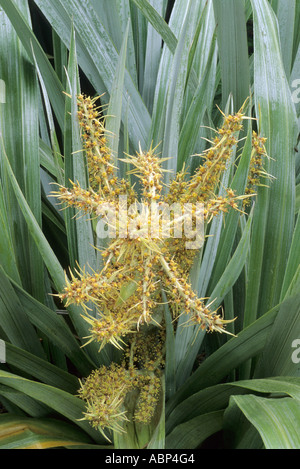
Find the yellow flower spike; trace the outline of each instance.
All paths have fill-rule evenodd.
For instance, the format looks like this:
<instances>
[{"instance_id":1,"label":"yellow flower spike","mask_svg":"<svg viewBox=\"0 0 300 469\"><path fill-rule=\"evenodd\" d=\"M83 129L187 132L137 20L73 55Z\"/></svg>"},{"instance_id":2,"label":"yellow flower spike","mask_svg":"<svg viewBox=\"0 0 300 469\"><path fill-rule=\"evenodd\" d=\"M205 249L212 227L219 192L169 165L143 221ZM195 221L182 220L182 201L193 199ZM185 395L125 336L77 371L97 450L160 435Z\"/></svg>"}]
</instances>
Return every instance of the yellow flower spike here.
<instances>
[{"instance_id":1,"label":"yellow flower spike","mask_svg":"<svg viewBox=\"0 0 300 469\"><path fill-rule=\"evenodd\" d=\"M171 267L163 256L161 256L160 260L164 270L168 277L171 279L173 286L172 292L177 299L181 299L182 303L183 309L186 313L191 313L192 317L187 322L193 321L197 318L197 322L204 326L205 329L211 329L214 325L214 319L216 312L211 312L205 307L203 303L203 299L197 298L191 287L184 278L178 278L176 275L176 268L173 264L173 268ZM221 327L219 326L220 331L221 333Z\"/></svg>"},{"instance_id":2,"label":"yellow flower spike","mask_svg":"<svg viewBox=\"0 0 300 469\"><path fill-rule=\"evenodd\" d=\"M121 184L119 189L124 188L124 184L117 179L115 174L117 169L114 165L110 149L106 146L106 137L107 131L104 125L104 120L101 116L102 108L100 113L95 104L98 98L91 99L82 95L78 96L78 117L80 125L83 130L82 138L86 152L89 174L90 186L96 191L100 189L107 192L113 200L115 196L114 186Z\"/></svg>"},{"instance_id":3,"label":"yellow flower spike","mask_svg":"<svg viewBox=\"0 0 300 469\"><path fill-rule=\"evenodd\" d=\"M273 177L266 172L263 166L265 160L270 158L267 154L265 146L266 138L261 137L253 130L252 136L252 151L248 176L247 185L245 192L246 195L255 195L255 190L256 192L258 186L264 186L261 182L261 178L270 179ZM247 207L251 201L249 199L245 199L242 206Z\"/></svg>"},{"instance_id":4,"label":"yellow flower spike","mask_svg":"<svg viewBox=\"0 0 300 469\"><path fill-rule=\"evenodd\" d=\"M146 424L150 422L153 416L154 411L157 403L160 391L160 378L153 373L147 374L140 374L137 378L136 383L140 390L140 392L134 417L135 421Z\"/></svg>"},{"instance_id":5,"label":"yellow flower spike","mask_svg":"<svg viewBox=\"0 0 300 469\"><path fill-rule=\"evenodd\" d=\"M76 184L71 180L72 188L68 189L63 186L58 185L59 187L59 191L53 191L50 196L56 197L62 204L66 204L68 206L73 206L79 210L87 213L94 214L96 217L99 213L100 207L105 204L105 201L101 201L98 195L91 189L88 190L82 189L78 183Z\"/></svg>"}]
</instances>

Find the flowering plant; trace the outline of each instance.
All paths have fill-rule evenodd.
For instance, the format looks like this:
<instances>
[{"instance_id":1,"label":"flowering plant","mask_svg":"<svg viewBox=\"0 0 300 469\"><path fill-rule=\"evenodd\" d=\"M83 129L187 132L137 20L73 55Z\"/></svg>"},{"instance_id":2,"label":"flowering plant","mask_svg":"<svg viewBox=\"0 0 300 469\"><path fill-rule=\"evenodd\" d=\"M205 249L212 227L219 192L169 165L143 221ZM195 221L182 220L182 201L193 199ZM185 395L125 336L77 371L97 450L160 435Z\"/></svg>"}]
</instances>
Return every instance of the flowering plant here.
<instances>
[{"instance_id":1,"label":"flowering plant","mask_svg":"<svg viewBox=\"0 0 300 469\"><path fill-rule=\"evenodd\" d=\"M207 303L205 298L199 298L189 282L189 274L197 251L204 242L205 227L220 213L226 213L229 209L238 210L255 194L253 187L260 184L260 177L265 174L262 169L262 160L266 156L265 139L253 132L253 149L246 195L238 195L230 188L225 189L226 195L218 197L221 177L236 145L246 117L242 109L234 115L225 115L222 127L218 129L209 149L202 156L203 162L189 178L185 168L176 174L169 185L164 184L163 159L156 154L157 148L144 151L140 148L135 156L128 155L122 160L134 168L128 173L136 176L137 185L130 185L128 180L119 178L106 138L105 121L96 107L96 99L78 95L78 117L82 133L89 177L89 189L83 189L78 183L72 182L72 188L61 187L53 194L64 204L101 218L109 227L111 238L101 252L103 263L102 269L96 272L87 272L84 267L67 276L65 290L57 295L67 306L73 303L82 305L84 309L83 318L89 323L91 335L87 339L100 343L100 351L108 342L124 352L121 364L112 364L110 368L103 367L93 372L81 386L80 395L87 403L86 418L102 432L106 428L116 431L122 430L122 422L126 418L126 409L122 411L128 393L134 389L139 391L138 406L134 414L134 420L148 424L155 412L164 365L164 345L165 327L161 309L166 297L175 325L181 314L187 315L186 325L198 325L201 330L227 333L226 324L233 321L224 319L222 313L213 309L214 299ZM199 236L200 226L202 235L194 249L189 249L191 233ZM97 316L90 314L88 305L91 301L96 306ZM178 229L188 218L190 223L187 230ZM170 205L174 210L174 203L177 207L170 216Z\"/></svg>"}]
</instances>

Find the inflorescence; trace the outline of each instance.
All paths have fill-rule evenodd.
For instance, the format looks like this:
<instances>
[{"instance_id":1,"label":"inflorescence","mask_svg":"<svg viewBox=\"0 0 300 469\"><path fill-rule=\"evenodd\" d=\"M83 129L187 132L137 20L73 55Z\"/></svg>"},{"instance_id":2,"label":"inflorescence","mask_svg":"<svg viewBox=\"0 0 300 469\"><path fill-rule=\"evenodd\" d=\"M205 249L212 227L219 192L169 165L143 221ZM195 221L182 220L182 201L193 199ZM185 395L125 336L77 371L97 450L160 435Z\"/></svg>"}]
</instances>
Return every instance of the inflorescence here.
<instances>
[{"instance_id":1,"label":"inflorescence","mask_svg":"<svg viewBox=\"0 0 300 469\"><path fill-rule=\"evenodd\" d=\"M190 239L187 232L175 237L178 223L192 218L190 229L195 229L200 218L206 226L214 217L231 209L240 210L253 194L253 186L257 186L262 172L262 160L265 155L264 140L253 133L253 153L249 175L249 184L245 195L237 195L230 187L222 197L218 195L221 177L236 145L245 117L242 109L234 115L224 115L224 121L210 147L202 156L204 161L189 179L185 168L177 174L168 187L164 183L163 161L152 147L147 152L140 148L136 155L125 155L124 162L132 167L131 173L137 184L131 185L128 180L119 178L107 141L105 122L96 106L96 99L78 95L78 115L89 175L89 188L83 188L73 181L70 188L62 186L53 194L66 206L73 206L78 210L104 220L113 234L102 251L103 268L95 272L79 269L66 275L66 287L58 296L67 305L74 304L83 305L83 317L90 327L90 336L86 339L98 342L100 351L108 342L123 351L124 361L120 364L113 364L108 368L103 366L81 382L80 397L86 401L87 409L84 417L102 432L106 428L116 431L122 431L122 426L126 418L126 397L134 390L139 392L135 415L136 421L148 423L153 416L160 392L160 376L164 361L164 327L161 319L162 291L166 295L175 322L181 314L187 315L187 324L196 326L205 331L227 332L225 328L227 322L219 311L212 308L213 301L209 303L203 298L199 298L189 282L189 273L194 260L196 249L185 249ZM176 203L180 213L167 214L167 207ZM91 302L96 308L97 316L92 315L88 306ZM153 206L156 211L153 226Z\"/></svg>"}]
</instances>

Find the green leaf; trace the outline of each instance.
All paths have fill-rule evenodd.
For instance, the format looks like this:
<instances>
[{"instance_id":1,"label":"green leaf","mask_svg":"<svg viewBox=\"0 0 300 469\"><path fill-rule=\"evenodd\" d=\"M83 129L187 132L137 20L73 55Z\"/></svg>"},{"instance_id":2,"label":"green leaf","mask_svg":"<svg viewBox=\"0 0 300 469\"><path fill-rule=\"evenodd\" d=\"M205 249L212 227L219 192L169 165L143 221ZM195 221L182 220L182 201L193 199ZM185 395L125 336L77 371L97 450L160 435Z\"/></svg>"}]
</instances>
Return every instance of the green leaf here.
<instances>
[{"instance_id":1,"label":"green leaf","mask_svg":"<svg viewBox=\"0 0 300 469\"><path fill-rule=\"evenodd\" d=\"M162 50L161 58L157 77L152 116L151 128L148 142L149 146L153 141L154 147L162 142L164 135L166 112L166 107L168 92L170 81L170 70L172 70L172 64L174 60L173 53L165 45ZM169 21L169 26L175 35L179 37L181 31L184 23L189 5L185 0L180 0L175 3Z\"/></svg>"},{"instance_id":2,"label":"green leaf","mask_svg":"<svg viewBox=\"0 0 300 469\"><path fill-rule=\"evenodd\" d=\"M53 57L54 63L54 68L57 75L64 88L65 88L66 76L65 71L67 67L68 57L68 52L66 47L61 40L54 30L52 30Z\"/></svg>"},{"instance_id":3,"label":"green leaf","mask_svg":"<svg viewBox=\"0 0 300 469\"><path fill-rule=\"evenodd\" d=\"M65 274L59 262L32 213L17 182L4 151L4 161L12 185L17 199L31 234L39 250L51 276L57 291L63 291L65 284ZM68 310L70 314L71 319L74 323L77 330L81 338L86 337L89 333L87 324L80 315L80 308L71 305ZM91 352L93 357L97 362L99 358L97 348L95 344L90 344L89 349Z\"/></svg>"},{"instance_id":4,"label":"green leaf","mask_svg":"<svg viewBox=\"0 0 300 469\"><path fill-rule=\"evenodd\" d=\"M260 361L255 372L255 377L278 376L283 375L296 376L300 376L299 365L292 360L293 347L293 342L300 337L300 296L299 289L295 295L286 299L282 304L280 308L264 350Z\"/></svg>"},{"instance_id":5,"label":"green leaf","mask_svg":"<svg viewBox=\"0 0 300 469\"><path fill-rule=\"evenodd\" d=\"M256 321L250 326L246 328L236 337L232 338L206 359L201 365L185 382L171 399L166 403L166 414L168 415L180 402L196 392L206 387L214 385L218 383L226 377L228 373L239 366L248 359L259 354L264 348L266 341L279 310L278 305Z\"/></svg>"},{"instance_id":6,"label":"green leaf","mask_svg":"<svg viewBox=\"0 0 300 469\"><path fill-rule=\"evenodd\" d=\"M22 392L27 395L47 405L56 412L62 415L82 429L98 443L103 442L103 438L100 433L93 429L88 422L82 420L82 415L85 410L85 405L82 400L66 392L54 387L23 378L8 372L0 370L0 383L7 385Z\"/></svg>"},{"instance_id":7,"label":"green leaf","mask_svg":"<svg viewBox=\"0 0 300 469\"><path fill-rule=\"evenodd\" d=\"M32 354L25 351L6 342L6 363L16 369L17 369L31 377L33 377L45 383L56 387L72 394L77 392L79 387L78 379L74 376L47 362L47 361L37 357Z\"/></svg>"},{"instance_id":8,"label":"green leaf","mask_svg":"<svg viewBox=\"0 0 300 469\"><path fill-rule=\"evenodd\" d=\"M21 284L21 280L17 266L16 254L15 253L14 245L12 241L12 237L6 205L3 189L0 183L0 228L1 232L0 245L0 262L9 276L10 275L17 283Z\"/></svg>"},{"instance_id":9,"label":"green leaf","mask_svg":"<svg viewBox=\"0 0 300 469\"><path fill-rule=\"evenodd\" d=\"M129 27L128 42L127 46L128 52L126 60L126 67L135 84L137 84L137 67L135 53L135 49L133 33L133 20L130 6L130 2L124 2L121 0L112 0L108 2L105 0L91 0L96 13L106 29L118 51L120 51L127 26L129 20Z\"/></svg>"},{"instance_id":10,"label":"green leaf","mask_svg":"<svg viewBox=\"0 0 300 469\"><path fill-rule=\"evenodd\" d=\"M244 0L237 1L231 0L224 2L221 0L213 0L213 3L217 26L217 33L221 73L222 91L222 106L224 108L229 97L232 93L235 112L239 110L247 97L249 96L250 82L249 62L248 53L247 37L245 13L245 4Z\"/></svg>"},{"instance_id":11,"label":"green leaf","mask_svg":"<svg viewBox=\"0 0 300 469\"><path fill-rule=\"evenodd\" d=\"M175 174L177 169L178 161L178 149L179 143L181 115L185 88L186 87L188 59L192 36L194 31L194 12L191 6L191 2L188 2L188 7L173 59L171 72L169 78L169 83L166 104L166 116L164 124L164 133L162 155L163 158L168 158L164 166L168 172L166 172L165 183L168 184Z\"/></svg>"},{"instance_id":12,"label":"green leaf","mask_svg":"<svg viewBox=\"0 0 300 469\"><path fill-rule=\"evenodd\" d=\"M0 0L0 4L11 22L23 45L28 55L33 63L33 57L32 53L34 53L44 80L56 117L61 127L63 126L63 116L64 102L62 85L52 67L51 64L28 24L21 11L13 0Z\"/></svg>"},{"instance_id":13,"label":"green leaf","mask_svg":"<svg viewBox=\"0 0 300 469\"><path fill-rule=\"evenodd\" d=\"M280 395L285 394L290 397L300 402L300 379L298 378L287 376L278 376L276 377L265 378L259 379L243 380L231 383L232 385L260 393L272 393Z\"/></svg>"},{"instance_id":14,"label":"green leaf","mask_svg":"<svg viewBox=\"0 0 300 469\"><path fill-rule=\"evenodd\" d=\"M76 40L78 63L88 78L99 94L106 92L110 94L116 67L118 60L118 54L114 45L111 40L100 19L96 13L90 0L86 0L85 4L77 0L68 0L64 1L58 0L45 1L35 0L35 2L44 14L68 48L71 31L71 26L73 21L76 34ZM128 104L128 129L130 138L136 149L140 141L142 147L146 147L147 138L151 123L149 114L138 92L134 83L127 70L125 72L125 84L123 92L124 103Z\"/></svg>"},{"instance_id":15,"label":"green leaf","mask_svg":"<svg viewBox=\"0 0 300 469\"><path fill-rule=\"evenodd\" d=\"M199 83L192 98L191 103L185 114L180 134L179 142L177 170L181 169L184 163L194 152L199 136L199 130L203 122L204 114L209 104L209 99L213 94L215 84L214 75L215 77L216 59L216 43L214 38L210 45L210 52L202 78Z\"/></svg>"},{"instance_id":16,"label":"green leaf","mask_svg":"<svg viewBox=\"0 0 300 469\"><path fill-rule=\"evenodd\" d=\"M300 449L300 403L293 399L288 398L276 399L269 399L251 395L245 395L243 396L232 396L230 406L238 406L246 417L258 431L264 443L266 449ZM235 423L231 421L231 426ZM226 420L226 411L224 417Z\"/></svg>"},{"instance_id":17,"label":"green leaf","mask_svg":"<svg viewBox=\"0 0 300 469\"><path fill-rule=\"evenodd\" d=\"M83 376L88 375L92 368L93 364L78 343L69 327L64 320L62 316L36 300L32 297L24 290L16 284L11 282L20 303L31 323L37 328L70 359Z\"/></svg>"},{"instance_id":18,"label":"green leaf","mask_svg":"<svg viewBox=\"0 0 300 469\"><path fill-rule=\"evenodd\" d=\"M32 353L40 357L44 357L44 353L36 332L29 320L18 298L15 293L1 266L0 269L0 320L1 328L11 343Z\"/></svg>"},{"instance_id":19,"label":"green leaf","mask_svg":"<svg viewBox=\"0 0 300 469\"><path fill-rule=\"evenodd\" d=\"M0 75L6 84L6 101L5 106L1 106L1 131L9 159L19 184L23 190L29 205L40 226L41 225L40 166L38 144L39 135L38 118L38 85L35 71L29 61L29 56L19 40L8 17L1 11L0 45L3 52L0 59ZM23 217L17 205L10 184L7 184L7 179L4 172L2 176L3 189L9 201L8 220L11 233L14 241L16 260L23 284L36 298L44 300L44 284L43 280L44 268L41 256L28 233ZM22 11L26 28L30 29L30 17L27 3L17 1Z\"/></svg>"},{"instance_id":20,"label":"green leaf","mask_svg":"<svg viewBox=\"0 0 300 469\"><path fill-rule=\"evenodd\" d=\"M135 2L138 7L138 3L142 4L141 11L144 15L149 21L147 25L147 36L144 60L145 61L143 82L142 97L151 115L152 114L153 108L155 90L161 54L161 44L164 33L164 29L166 28L167 34L171 34L174 38L174 51L176 47L177 40L162 17L164 16L167 4L167 1L156 0L152 0L149 3L144 1ZM159 14L158 18L151 22L151 17L147 17L147 14L143 13L143 7L145 3L147 8L151 3L155 10L154 15ZM159 27L160 21L162 23Z\"/></svg>"},{"instance_id":21,"label":"green leaf","mask_svg":"<svg viewBox=\"0 0 300 469\"><path fill-rule=\"evenodd\" d=\"M0 384L0 389L1 403L9 414L14 414L20 416L28 416L38 418L42 418L46 416L49 412L49 407L24 394L20 391L18 391L6 385Z\"/></svg>"},{"instance_id":22,"label":"green leaf","mask_svg":"<svg viewBox=\"0 0 300 469\"><path fill-rule=\"evenodd\" d=\"M5 164L9 177L19 204L30 231L38 246L44 260L49 270L53 277L53 279L57 286L62 286L64 283L64 276L63 271L49 244L41 230L41 229L30 208L21 190L13 172L5 151L2 138L2 148L4 156L3 160Z\"/></svg>"},{"instance_id":23,"label":"green leaf","mask_svg":"<svg viewBox=\"0 0 300 469\"><path fill-rule=\"evenodd\" d=\"M268 1L262 1L252 0L254 27L255 50L254 59L254 86L256 113L259 118L259 128L262 135L268 139L266 146L268 153L273 159L265 169L276 178L269 188L260 188L253 225L253 233L258 233L253 240L249 267L250 273L249 284L254 284L256 288L251 287L253 294L249 294L246 301L246 309L251 308L259 314L263 314L279 301L282 282L291 242L294 225L295 180L294 147L296 140L297 125L295 108L291 98L291 94L282 64L276 19Z\"/></svg>"},{"instance_id":24,"label":"green leaf","mask_svg":"<svg viewBox=\"0 0 300 469\"><path fill-rule=\"evenodd\" d=\"M114 165L118 168L118 157L120 130L122 114L122 99L124 82L126 58L128 38L129 28L129 22L128 22L121 49L117 67L111 90L111 95L108 108L105 127L108 132L108 146L111 150L114 161Z\"/></svg>"},{"instance_id":25,"label":"green leaf","mask_svg":"<svg viewBox=\"0 0 300 469\"><path fill-rule=\"evenodd\" d=\"M203 414L177 426L166 438L166 449L192 449L196 448L211 435L222 429L223 419L223 410L219 411Z\"/></svg>"},{"instance_id":26,"label":"green leaf","mask_svg":"<svg viewBox=\"0 0 300 469\"><path fill-rule=\"evenodd\" d=\"M246 261L250 246L250 239L252 223L252 212L249 217L244 230L243 231L242 236L236 249L232 257L224 271L218 283L211 294L210 293L211 300L214 300L213 307L216 308L220 305L225 296L230 290L233 286L238 278Z\"/></svg>"},{"instance_id":27,"label":"green leaf","mask_svg":"<svg viewBox=\"0 0 300 469\"><path fill-rule=\"evenodd\" d=\"M65 173L65 178L64 183L65 187L70 187L70 181L78 182L83 189L87 188L89 184L86 167L86 160L84 151L82 150L81 133L77 115L77 97L80 93L79 80L79 75L76 54L75 34L72 28L67 76L68 82L67 91L69 95L66 99L64 139ZM68 244L70 252L70 264L72 269L85 266L92 269L96 269L96 255L94 247L94 236L92 223L89 216L85 214L79 217L74 218L76 211L68 207L65 211L65 216L67 232Z\"/></svg>"},{"instance_id":28,"label":"green leaf","mask_svg":"<svg viewBox=\"0 0 300 469\"><path fill-rule=\"evenodd\" d=\"M177 41L176 37L168 25L162 17L158 14L156 10L151 4L148 0L131 0L139 9L152 26L160 35L165 43L172 53L174 53L177 45Z\"/></svg>"},{"instance_id":29,"label":"green leaf","mask_svg":"<svg viewBox=\"0 0 300 469\"><path fill-rule=\"evenodd\" d=\"M296 0L289 0L288 8L286 8L287 5L285 1L281 0L278 0L277 11L277 15L282 56L284 68L287 76L289 78L292 66L292 59L294 39L294 30L296 18Z\"/></svg>"},{"instance_id":30,"label":"green leaf","mask_svg":"<svg viewBox=\"0 0 300 469\"><path fill-rule=\"evenodd\" d=\"M195 393L190 396L175 407L166 420L166 432L168 436L171 433L173 429L183 423L193 419L195 417L205 414L222 410L223 410L227 407L231 395L240 394L250 392L245 389L241 389L231 383L222 384L222 383L214 386L210 386Z\"/></svg>"},{"instance_id":31,"label":"green leaf","mask_svg":"<svg viewBox=\"0 0 300 469\"><path fill-rule=\"evenodd\" d=\"M167 434L170 434L175 427L179 428L182 423L187 422L198 416L227 409L231 396L257 393L271 394L280 396L285 395L289 396L299 401L300 393L300 382L299 378L283 377L277 377L268 379L256 379L223 383L208 387L197 392L189 397L178 405L169 416L166 423L166 428Z\"/></svg>"},{"instance_id":32,"label":"green leaf","mask_svg":"<svg viewBox=\"0 0 300 469\"><path fill-rule=\"evenodd\" d=\"M53 157L53 154L51 149L41 138L39 144L40 158L40 162L41 166L57 180L59 180L59 171Z\"/></svg>"},{"instance_id":33,"label":"green leaf","mask_svg":"<svg viewBox=\"0 0 300 469\"><path fill-rule=\"evenodd\" d=\"M288 289L299 267L300 263L300 211L299 211L293 235L292 242L290 250L286 268L284 277L282 285L281 298L282 300L288 291Z\"/></svg>"}]
</instances>

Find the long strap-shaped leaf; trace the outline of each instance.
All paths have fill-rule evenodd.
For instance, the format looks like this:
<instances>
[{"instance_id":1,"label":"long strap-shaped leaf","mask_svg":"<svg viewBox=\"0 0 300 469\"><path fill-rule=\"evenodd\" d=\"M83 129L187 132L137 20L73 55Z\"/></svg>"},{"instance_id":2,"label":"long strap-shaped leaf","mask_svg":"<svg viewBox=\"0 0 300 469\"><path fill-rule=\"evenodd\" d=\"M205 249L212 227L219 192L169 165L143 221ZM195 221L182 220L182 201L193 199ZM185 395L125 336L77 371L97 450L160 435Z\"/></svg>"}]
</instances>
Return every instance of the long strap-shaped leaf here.
<instances>
[{"instance_id":1,"label":"long strap-shaped leaf","mask_svg":"<svg viewBox=\"0 0 300 469\"><path fill-rule=\"evenodd\" d=\"M278 0L277 9L277 14L279 29L280 41L281 45L283 62L287 77L289 77L291 70L293 53L294 35L294 30L296 18L297 18L296 13L296 0L289 0L288 9L286 1L282 0Z\"/></svg>"},{"instance_id":2,"label":"long strap-shaped leaf","mask_svg":"<svg viewBox=\"0 0 300 469\"><path fill-rule=\"evenodd\" d=\"M20 287L15 282L11 281L13 292L16 296L22 308L32 325L37 328L55 345L67 356L82 375L87 375L93 366L93 364L78 343L69 327L67 325L62 316L58 314L54 311L36 300ZM31 335L27 334L29 338Z\"/></svg>"},{"instance_id":3,"label":"long strap-shaped leaf","mask_svg":"<svg viewBox=\"0 0 300 469\"><path fill-rule=\"evenodd\" d=\"M28 376L39 380L45 383L56 387L72 394L74 394L78 391L79 385L78 379L74 376L60 369L60 368L25 351L6 342L6 363L16 369L20 370Z\"/></svg>"},{"instance_id":4,"label":"long strap-shaped leaf","mask_svg":"<svg viewBox=\"0 0 300 469\"><path fill-rule=\"evenodd\" d=\"M300 401L300 378L294 378L285 376L276 378L260 379L254 379L242 381L238 381L227 383L222 383L208 387L192 395L178 405L169 416L166 423L166 430L168 435L173 428L184 422L188 421L197 416L226 408L229 402L230 396L238 394L255 393L262 393L266 395L273 393L291 397Z\"/></svg>"},{"instance_id":5,"label":"long strap-shaped leaf","mask_svg":"<svg viewBox=\"0 0 300 469\"><path fill-rule=\"evenodd\" d=\"M39 224L41 224L40 167L38 144L38 85L34 68L29 64L30 57L20 42L9 19L3 10L0 14L1 27L0 32L0 46L1 50L0 63L0 75L6 84L6 103L1 105L0 124L0 131L5 142L6 151L19 184L25 194L27 201ZM17 203L10 184L6 184L5 170L1 176L5 195L9 226L12 236L18 269L24 286L40 300L44 301L44 284L43 279L44 267L39 253L28 233L24 220ZM29 11L27 3L17 1L24 16L24 27L31 31L30 26Z\"/></svg>"},{"instance_id":6,"label":"long strap-shaped leaf","mask_svg":"<svg viewBox=\"0 0 300 469\"><path fill-rule=\"evenodd\" d=\"M300 299L299 288L297 292L294 296L287 299L288 308L284 307L284 303L281 307L276 319L260 361L255 373L255 377L261 377L283 375L296 376L300 376L299 366L292 358L293 349L292 345L294 341L299 339L300 335Z\"/></svg>"},{"instance_id":7,"label":"long strap-shaped leaf","mask_svg":"<svg viewBox=\"0 0 300 469\"><path fill-rule=\"evenodd\" d=\"M85 154L82 150L82 145L80 133L80 128L77 116L77 97L80 93L79 76L76 53L75 31L72 28L69 59L67 74L68 80L67 90L71 97L66 97L65 120L64 147L64 153L65 169L64 173L65 179L64 183L65 187L70 187L70 181L78 182L82 188L88 188ZM86 214L73 220L76 214L76 209L68 208L65 212L66 225L68 236L68 246L70 251L71 267L73 269L78 267L77 262L82 267L96 269L96 258L92 225L90 218Z\"/></svg>"},{"instance_id":8,"label":"long strap-shaped leaf","mask_svg":"<svg viewBox=\"0 0 300 469\"><path fill-rule=\"evenodd\" d=\"M248 325L279 302L281 289L292 238L294 221L295 185L295 169L294 148L296 141L297 120L295 110L282 62L276 18L268 1L262 1L252 0L254 27L254 94L257 116L259 120L259 129L263 136L267 138L267 150L272 160L266 166L266 170L276 178L269 183L270 187L259 187L253 222L253 234L249 262L249 274L246 292L244 325ZM245 378L249 376L249 363L242 372Z\"/></svg>"},{"instance_id":9,"label":"long strap-shaped leaf","mask_svg":"<svg viewBox=\"0 0 300 469\"><path fill-rule=\"evenodd\" d=\"M228 98L232 93L235 111L239 110L245 100L249 96L250 79L246 28L245 9L245 4L244 0L234 1L236 0L228 0L225 2L221 0L213 0L214 10L216 18L219 53L222 82L222 89L223 107L225 106Z\"/></svg>"},{"instance_id":10,"label":"long strap-shaped leaf","mask_svg":"<svg viewBox=\"0 0 300 469\"><path fill-rule=\"evenodd\" d=\"M203 414L179 425L166 437L166 449L193 449L199 447L199 445L211 435L222 429L224 410L220 410L214 412Z\"/></svg>"},{"instance_id":11,"label":"long strap-shaped leaf","mask_svg":"<svg viewBox=\"0 0 300 469\"><path fill-rule=\"evenodd\" d=\"M17 265L15 249L12 241L12 237L11 230L9 224L9 220L3 188L0 184L0 228L1 232L0 245L0 261L2 265L5 265L6 272L16 281L20 284L22 283L21 280Z\"/></svg>"},{"instance_id":12,"label":"long strap-shaped leaf","mask_svg":"<svg viewBox=\"0 0 300 469\"><path fill-rule=\"evenodd\" d=\"M169 48L164 46L162 50L160 63L157 78L154 99L151 128L151 132L149 136L149 142L150 144L153 140L154 146L160 144L164 137L164 132L168 91L170 80L170 71L172 68L172 64L174 60L173 53L177 47L172 52ZM187 11L190 6L186 0L179 0L175 2L169 21L169 26L174 35L179 36L182 30ZM177 42L175 46L179 46Z\"/></svg>"},{"instance_id":13,"label":"long strap-shaped leaf","mask_svg":"<svg viewBox=\"0 0 300 469\"><path fill-rule=\"evenodd\" d=\"M168 25L162 17L157 13L156 9L152 6L150 2L146 0L132 0L141 11L145 17L153 27L158 31L162 38L165 43L172 53L174 53L177 45L177 41L176 37Z\"/></svg>"},{"instance_id":14,"label":"long strap-shaped leaf","mask_svg":"<svg viewBox=\"0 0 300 469\"><path fill-rule=\"evenodd\" d=\"M74 426L60 420L50 419L40 419L17 416L9 413L5 413L0 416L0 449L43 449L63 447L68 447L86 449L111 448L93 444L92 440L81 430Z\"/></svg>"},{"instance_id":15,"label":"long strap-shaped leaf","mask_svg":"<svg viewBox=\"0 0 300 469\"><path fill-rule=\"evenodd\" d=\"M171 399L167 402L166 409L166 416L183 400L189 396L206 387L214 385L218 383L227 376L230 371L237 367L249 358L258 354L262 351L271 328L278 312L279 306L267 313L252 325L242 331L239 336L231 339L205 360L201 365L186 381Z\"/></svg>"},{"instance_id":16,"label":"long strap-shaped leaf","mask_svg":"<svg viewBox=\"0 0 300 469\"><path fill-rule=\"evenodd\" d=\"M33 51L38 62L44 80L46 84L47 90L57 118L60 125L63 126L63 120L64 98L62 92L63 90L62 85L52 67L51 64L42 48L21 12L18 8L17 4L12 0L0 0L0 5L10 20L18 35L29 57L32 57L32 51Z\"/></svg>"},{"instance_id":17,"label":"long strap-shaped leaf","mask_svg":"<svg viewBox=\"0 0 300 469\"><path fill-rule=\"evenodd\" d=\"M292 243L286 268L285 275L282 287L281 298L282 300L288 293L289 295L289 290L292 283L294 277L300 265L300 211L299 211L293 235Z\"/></svg>"},{"instance_id":18,"label":"long strap-shaped leaf","mask_svg":"<svg viewBox=\"0 0 300 469\"><path fill-rule=\"evenodd\" d=\"M0 267L0 322L1 328L5 335L11 343L39 357L45 358L43 349L40 342L37 334L12 287L1 266Z\"/></svg>"},{"instance_id":19,"label":"long strap-shaped leaf","mask_svg":"<svg viewBox=\"0 0 300 469\"><path fill-rule=\"evenodd\" d=\"M162 156L164 158L168 158L164 167L168 170L165 179L166 184L173 179L177 169L178 149L179 143L180 127L181 113L187 76L188 56L188 51L190 47L191 40L193 20L191 16L192 12L192 1L189 0L188 7L173 59L166 104L166 118L165 123Z\"/></svg>"}]
</instances>

